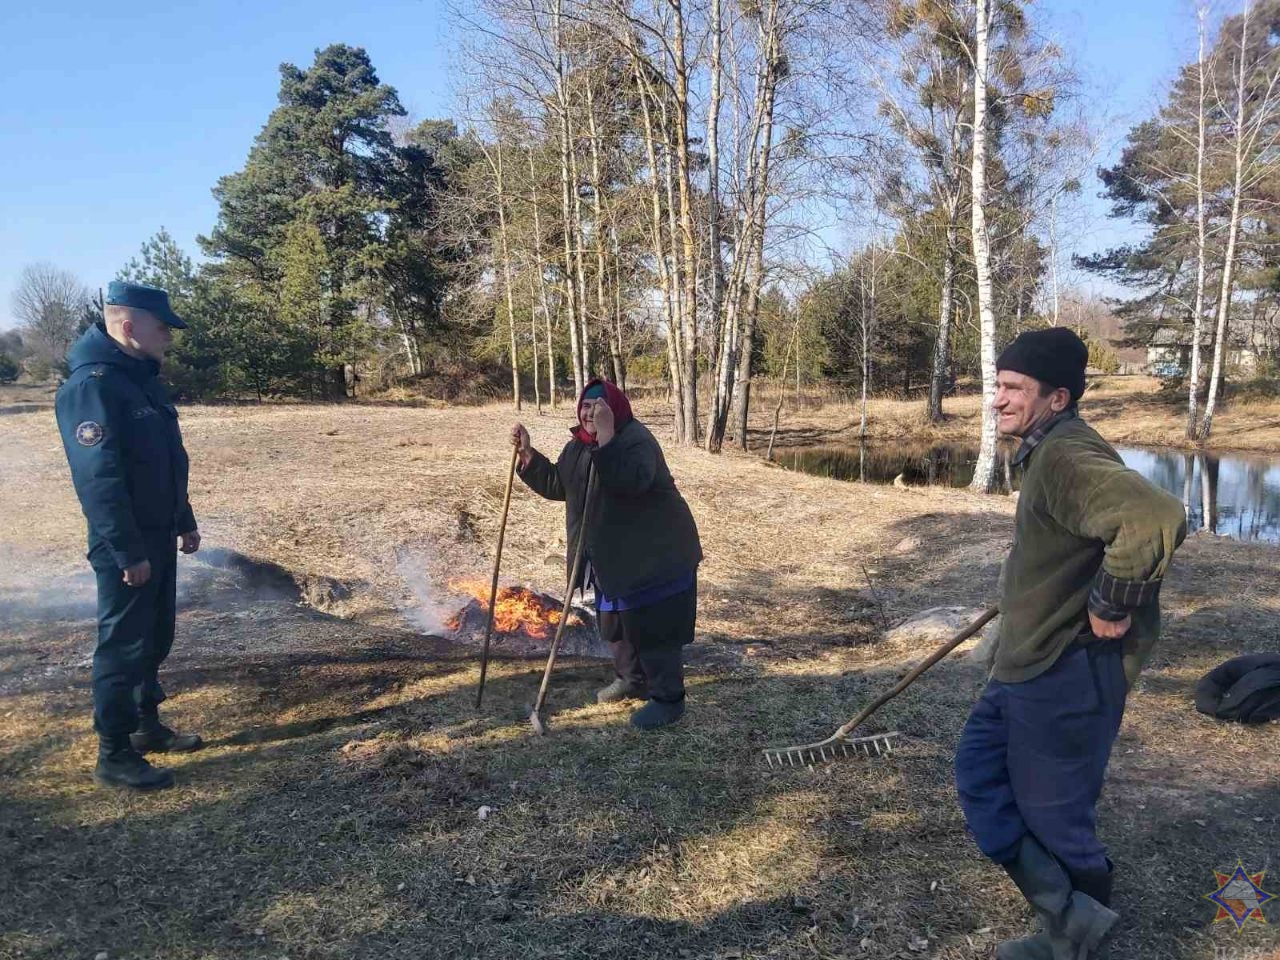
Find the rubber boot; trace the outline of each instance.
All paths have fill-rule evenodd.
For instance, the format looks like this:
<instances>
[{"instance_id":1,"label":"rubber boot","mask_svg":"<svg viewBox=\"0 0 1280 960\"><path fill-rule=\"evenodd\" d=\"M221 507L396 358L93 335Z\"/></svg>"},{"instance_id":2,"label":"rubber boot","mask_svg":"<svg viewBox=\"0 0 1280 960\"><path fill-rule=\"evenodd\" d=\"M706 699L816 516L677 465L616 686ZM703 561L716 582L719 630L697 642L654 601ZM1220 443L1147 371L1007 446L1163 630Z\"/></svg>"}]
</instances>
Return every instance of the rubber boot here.
<instances>
[{"instance_id":1,"label":"rubber boot","mask_svg":"<svg viewBox=\"0 0 1280 960\"><path fill-rule=\"evenodd\" d=\"M1087 895L1106 907L1111 907L1114 865L1108 858L1106 871L1077 872L1070 874L1073 888Z\"/></svg>"},{"instance_id":2,"label":"rubber boot","mask_svg":"<svg viewBox=\"0 0 1280 960\"><path fill-rule=\"evenodd\" d=\"M181 734L166 726L156 718L143 717L140 730L130 735L130 743L133 749L139 753L158 752L184 753L199 750L203 745L203 739L197 734Z\"/></svg>"},{"instance_id":3,"label":"rubber boot","mask_svg":"<svg viewBox=\"0 0 1280 960\"><path fill-rule=\"evenodd\" d=\"M599 690L596 695L597 702L602 704L617 702L627 699L647 699L647 689L641 684L635 684L618 677L613 680L609 685Z\"/></svg>"},{"instance_id":4,"label":"rubber boot","mask_svg":"<svg viewBox=\"0 0 1280 960\"><path fill-rule=\"evenodd\" d=\"M1054 960L1053 948L1048 932L1042 929L1034 935L1001 944L997 949L997 960ZM1108 858L1106 871L1087 872L1069 874L1073 888L1091 897L1106 908L1111 906L1114 865Z\"/></svg>"},{"instance_id":5,"label":"rubber boot","mask_svg":"<svg viewBox=\"0 0 1280 960\"><path fill-rule=\"evenodd\" d=\"M139 753L130 746L102 742L99 749L98 761L93 775L96 782L103 786L120 787L138 791L151 791L169 788L174 785L174 774L168 769L154 767Z\"/></svg>"},{"instance_id":6,"label":"rubber boot","mask_svg":"<svg viewBox=\"0 0 1280 960\"><path fill-rule=\"evenodd\" d=\"M1001 944L996 955L1004 960L1089 960L1118 920L1118 915L1085 892L1073 888L1071 878L1059 863L1031 834L1022 839L1016 858L1004 867L1023 895L1035 910L1043 931L1041 935ZM1049 952L1045 953L1046 940Z\"/></svg>"},{"instance_id":7,"label":"rubber boot","mask_svg":"<svg viewBox=\"0 0 1280 960\"><path fill-rule=\"evenodd\" d=\"M652 730L678 721L685 714L685 704L683 700L672 702L661 701L650 699L646 704L631 715L630 722L633 727L642 730Z\"/></svg>"},{"instance_id":8,"label":"rubber boot","mask_svg":"<svg viewBox=\"0 0 1280 960\"><path fill-rule=\"evenodd\" d=\"M1053 947L1047 931L1041 930L1033 935L1001 943L997 947L996 954L997 960L1054 960Z\"/></svg>"}]
</instances>

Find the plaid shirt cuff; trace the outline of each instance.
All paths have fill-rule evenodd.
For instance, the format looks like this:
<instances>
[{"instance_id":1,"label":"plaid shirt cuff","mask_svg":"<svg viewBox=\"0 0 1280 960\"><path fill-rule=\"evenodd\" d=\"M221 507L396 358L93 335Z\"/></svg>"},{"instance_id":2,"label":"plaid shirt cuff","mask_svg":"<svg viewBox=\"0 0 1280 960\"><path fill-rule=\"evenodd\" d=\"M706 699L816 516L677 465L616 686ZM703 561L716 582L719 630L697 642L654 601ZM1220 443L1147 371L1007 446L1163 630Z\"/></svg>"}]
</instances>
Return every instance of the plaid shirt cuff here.
<instances>
[{"instance_id":1,"label":"plaid shirt cuff","mask_svg":"<svg viewBox=\"0 0 1280 960\"><path fill-rule=\"evenodd\" d=\"M1088 602L1088 610L1099 619L1111 621L1122 620L1134 610L1154 602L1158 597L1162 583L1159 578L1147 581L1119 579L1100 569L1094 579Z\"/></svg>"}]
</instances>

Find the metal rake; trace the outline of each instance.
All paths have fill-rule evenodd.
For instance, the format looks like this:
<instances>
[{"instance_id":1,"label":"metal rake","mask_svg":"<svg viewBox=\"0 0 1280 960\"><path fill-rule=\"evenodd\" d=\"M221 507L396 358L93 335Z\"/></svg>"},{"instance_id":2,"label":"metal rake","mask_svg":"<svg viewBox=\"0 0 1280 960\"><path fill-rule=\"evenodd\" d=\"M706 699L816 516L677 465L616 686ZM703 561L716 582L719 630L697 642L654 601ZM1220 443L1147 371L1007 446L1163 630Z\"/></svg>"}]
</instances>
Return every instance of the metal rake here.
<instances>
[{"instance_id":1,"label":"metal rake","mask_svg":"<svg viewBox=\"0 0 1280 960\"><path fill-rule=\"evenodd\" d=\"M999 613L998 607L990 607L973 622L948 640L926 659L914 668L893 688L875 700L870 705L824 740L808 744L766 749L763 752L769 767L805 765L859 754L880 756L893 753L893 739L902 735L895 731L853 738L848 735L883 706L903 691L921 675L965 641L977 633Z\"/></svg>"}]
</instances>

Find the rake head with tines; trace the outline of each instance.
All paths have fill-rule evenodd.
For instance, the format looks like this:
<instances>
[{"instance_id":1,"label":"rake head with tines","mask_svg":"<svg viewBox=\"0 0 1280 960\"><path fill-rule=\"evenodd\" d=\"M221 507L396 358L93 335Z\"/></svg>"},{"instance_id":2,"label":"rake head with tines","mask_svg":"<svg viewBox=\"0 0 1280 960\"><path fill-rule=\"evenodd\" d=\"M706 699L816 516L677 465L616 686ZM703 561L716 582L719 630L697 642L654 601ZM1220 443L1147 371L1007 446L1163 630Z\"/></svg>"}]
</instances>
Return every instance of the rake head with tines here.
<instances>
[{"instance_id":1,"label":"rake head with tines","mask_svg":"<svg viewBox=\"0 0 1280 960\"><path fill-rule=\"evenodd\" d=\"M769 766L804 766L819 762L861 755L873 758L893 753L893 740L901 735L896 731L854 738L834 735L825 740L806 745L769 749L764 751Z\"/></svg>"},{"instance_id":2,"label":"rake head with tines","mask_svg":"<svg viewBox=\"0 0 1280 960\"><path fill-rule=\"evenodd\" d=\"M893 739L901 735L897 731L853 738L850 734L880 708L903 691L923 673L980 630L998 614L998 607L993 607L986 610L978 619L948 640L925 660L910 671L893 689L882 695L850 721L839 728L828 739L809 744L778 748L769 748L763 751L769 766L795 766L859 755L878 757L892 752Z\"/></svg>"}]
</instances>

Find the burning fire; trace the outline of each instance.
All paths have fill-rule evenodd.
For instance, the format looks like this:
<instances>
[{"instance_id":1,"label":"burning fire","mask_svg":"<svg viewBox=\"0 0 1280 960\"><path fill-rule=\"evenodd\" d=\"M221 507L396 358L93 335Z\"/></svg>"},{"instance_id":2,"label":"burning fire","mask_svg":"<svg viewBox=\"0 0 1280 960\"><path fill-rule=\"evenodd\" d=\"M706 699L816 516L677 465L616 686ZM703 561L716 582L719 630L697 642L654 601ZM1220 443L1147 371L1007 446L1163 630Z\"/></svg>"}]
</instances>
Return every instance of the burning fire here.
<instances>
[{"instance_id":1,"label":"burning fire","mask_svg":"<svg viewBox=\"0 0 1280 960\"><path fill-rule=\"evenodd\" d=\"M494 628L496 633L513 633L522 631L530 637L541 639L548 637L552 628L560 623L562 611L543 597L523 587L499 587L495 603ZM476 580L459 580L450 582L450 590L471 595L476 601L481 611L487 612L491 582ZM445 623L450 630L457 630L461 624L461 614L457 614ZM571 618L571 626L576 618Z\"/></svg>"}]
</instances>

